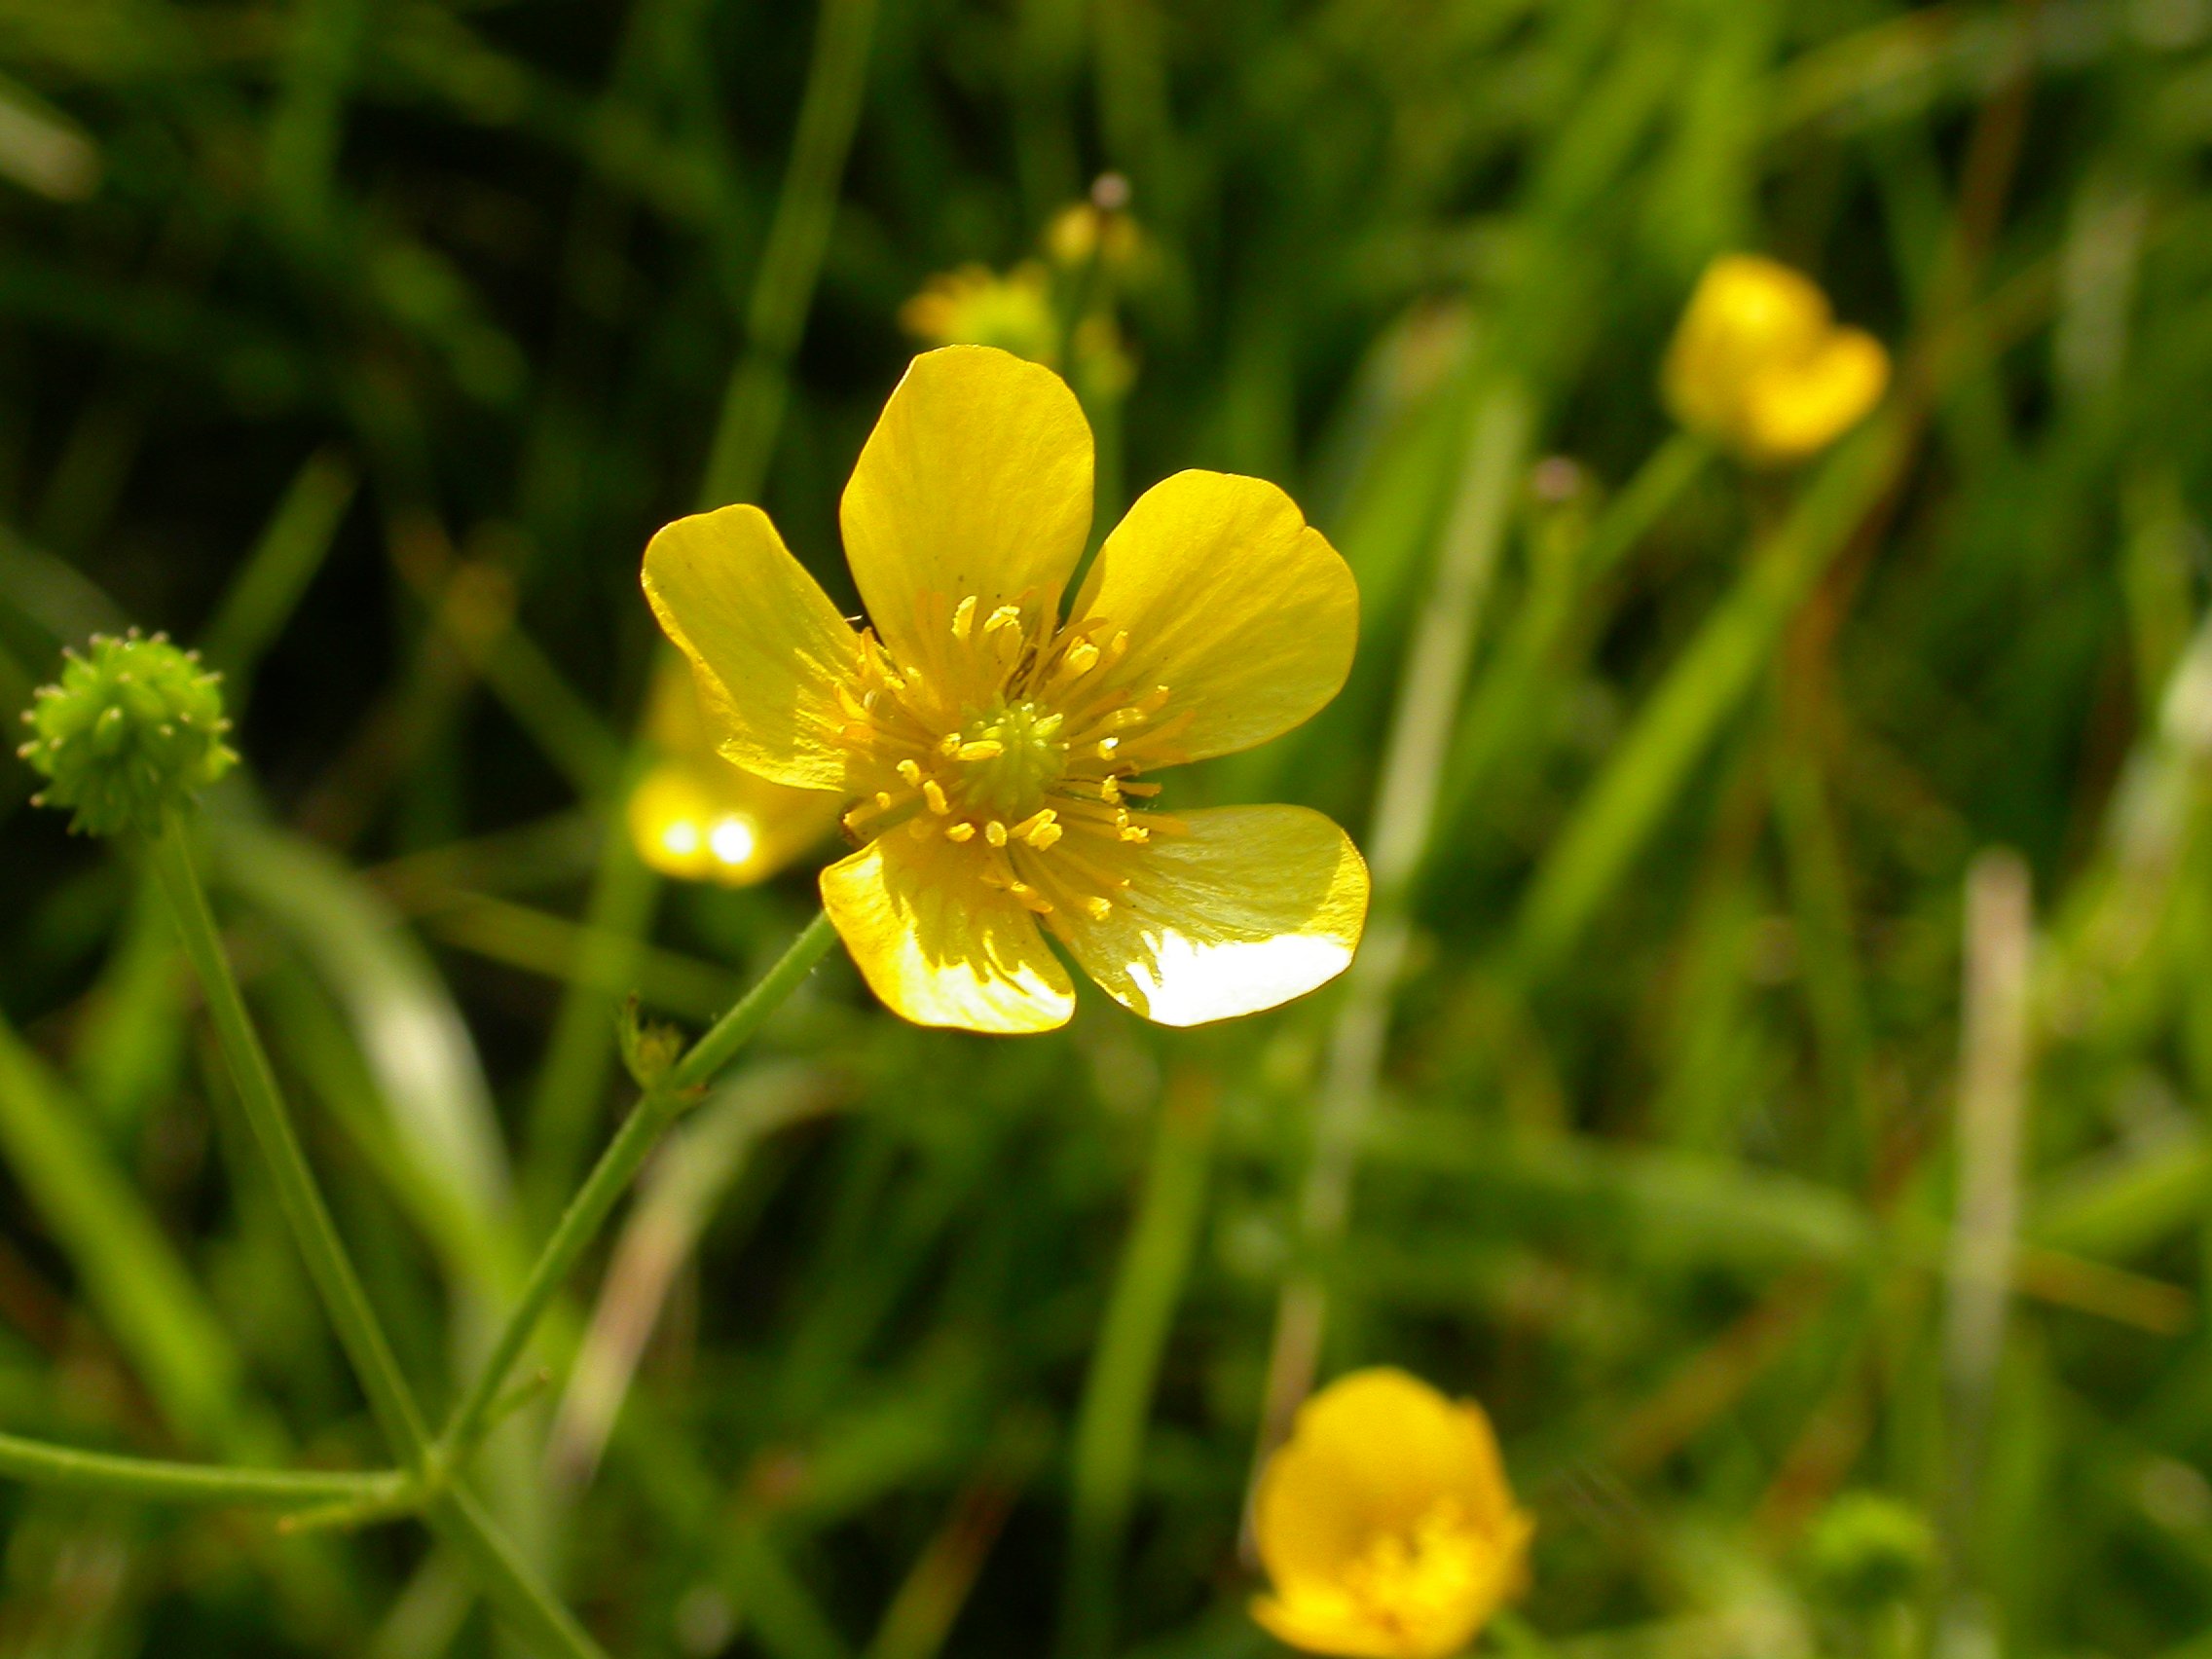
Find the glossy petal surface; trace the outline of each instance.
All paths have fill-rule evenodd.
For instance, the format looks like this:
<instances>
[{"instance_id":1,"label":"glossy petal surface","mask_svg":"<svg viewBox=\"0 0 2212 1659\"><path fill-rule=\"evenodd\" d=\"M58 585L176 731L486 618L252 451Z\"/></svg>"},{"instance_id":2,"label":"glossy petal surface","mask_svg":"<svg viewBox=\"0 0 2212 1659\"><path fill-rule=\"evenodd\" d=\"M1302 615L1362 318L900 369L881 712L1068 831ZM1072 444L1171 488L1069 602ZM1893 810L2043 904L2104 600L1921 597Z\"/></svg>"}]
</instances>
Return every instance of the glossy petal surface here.
<instances>
[{"instance_id":1,"label":"glossy petal surface","mask_svg":"<svg viewBox=\"0 0 2212 1659\"><path fill-rule=\"evenodd\" d=\"M844 786L847 755L837 736L847 719L835 691L858 658L859 638L815 580L787 550L765 513L742 504L682 519L660 530L647 547L644 570L645 591L664 630L693 665L705 716L718 734L719 753L747 770L791 787L830 791Z\"/></svg>"},{"instance_id":2,"label":"glossy petal surface","mask_svg":"<svg viewBox=\"0 0 2212 1659\"><path fill-rule=\"evenodd\" d=\"M977 880L970 856L940 839L917 841L902 826L822 872L821 889L830 917L870 987L891 1010L917 1024L1008 1034L1050 1030L1065 1022L1073 1010L1073 985L1026 908Z\"/></svg>"},{"instance_id":3,"label":"glossy petal surface","mask_svg":"<svg viewBox=\"0 0 2212 1659\"><path fill-rule=\"evenodd\" d=\"M1073 391L1050 370L990 347L956 346L918 355L890 398L856 464L842 499L841 522L848 560L875 630L899 660L927 672L942 668L954 608L973 595L979 618L1013 603L1033 618L1054 608L1088 537L1092 508L1092 440Z\"/></svg>"},{"instance_id":4,"label":"glossy petal surface","mask_svg":"<svg viewBox=\"0 0 2212 1659\"><path fill-rule=\"evenodd\" d=\"M1101 921L1063 907L1049 919L1088 976L1124 1007L1161 1024L1186 1026L1260 1012L1303 994L1331 979L1349 964L1363 927L1370 886L1364 861L1343 830L1320 813L1283 804L1209 809L1178 816L1183 833L1156 833L1148 846L1120 848L1110 867L1127 881Z\"/></svg>"},{"instance_id":5,"label":"glossy petal surface","mask_svg":"<svg viewBox=\"0 0 2212 1659\"><path fill-rule=\"evenodd\" d=\"M1172 740L1185 757L1195 759L1254 747L1303 722L1337 694L1348 671L1359 628L1356 585L1347 565L1282 491L1261 479L1186 470L1148 489L1109 536L1070 616L1098 618L1128 635L1127 656L1110 671L1112 681L1139 696L1163 683L1170 688L1166 718L1183 719Z\"/></svg>"}]
</instances>

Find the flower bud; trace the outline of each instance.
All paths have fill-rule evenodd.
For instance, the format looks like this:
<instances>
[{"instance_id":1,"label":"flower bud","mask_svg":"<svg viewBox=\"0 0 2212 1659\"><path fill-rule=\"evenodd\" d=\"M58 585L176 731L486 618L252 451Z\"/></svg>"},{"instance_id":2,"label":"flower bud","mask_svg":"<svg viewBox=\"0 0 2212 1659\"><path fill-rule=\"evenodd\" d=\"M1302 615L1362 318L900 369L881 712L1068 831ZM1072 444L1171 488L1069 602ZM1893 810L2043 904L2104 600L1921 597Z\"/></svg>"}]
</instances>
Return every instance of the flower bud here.
<instances>
[{"instance_id":1,"label":"flower bud","mask_svg":"<svg viewBox=\"0 0 2212 1659\"><path fill-rule=\"evenodd\" d=\"M50 781L35 802L73 810L72 829L104 835L130 830L158 833L164 812L220 777L238 758L223 739L231 724L224 716L218 675L202 668L197 653L180 650L162 634L143 639L134 628L124 639L94 635L85 655L69 650L60 681L40 688L24 719L35 733L18 755Z\"/></svg>"}]
</instances>

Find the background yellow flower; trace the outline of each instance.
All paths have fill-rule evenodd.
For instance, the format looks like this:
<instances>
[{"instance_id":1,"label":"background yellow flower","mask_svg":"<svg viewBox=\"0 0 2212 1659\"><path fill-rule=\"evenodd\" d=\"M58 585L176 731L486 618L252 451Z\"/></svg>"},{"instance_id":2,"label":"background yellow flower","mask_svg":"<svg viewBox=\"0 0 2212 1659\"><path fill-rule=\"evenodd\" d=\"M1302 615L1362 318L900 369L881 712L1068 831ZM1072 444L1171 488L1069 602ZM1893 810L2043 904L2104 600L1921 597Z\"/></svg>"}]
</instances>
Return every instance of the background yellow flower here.
<instances>
[{"instance_id":1,"label":"background yellow flower","mask_svg":"<svg viewBox=\"0 0 2212 1659\"><path fill-rule=\"evenodd\" d=\"M667 659L656 671L646 719L648 736L659 756L630 793L625 818L639 856L649 867L674 878L742 886L767 879L823 840L836 824L836 802L817 792L793 789L745 771L719 755L699 707L695 687L681 659L663 652Z\"/></svg>"},{"instance_id":2,"label":"background yellow flower","mask_svg":"<svg viewBox=\"0 0 2212 1659\"><path fill-rule=\"evenodd\" d=\"M1253 1617L1281 1640L1305 1650L1353 1659L1444 1659L1468 1645L1486 1621L1522 1585L1531 1522L1514 1504L1488 1418L1474 1401L1454 1401L1400 1369L1373 1368L1346 1375L1316 1393L1299 1412L1291 1437L1269 1460L1256 1491L1253 1519L1256 1545L1273 1591L1253 1601Z\"/></svg>"},{"instance_id":3,"label":"background yellow flower","mask_svg":"<svg viewBox=\"0 0 2212 1659\"><path fill-rule=\"evenodd\" d=\"M1768 258L1734 253L1714 260L1701 278L1674 337L1661 379L1669 409L1683 425L1719 443L1752 464L1777 465L1800 461L1828 445L1865 417L1880 398L1889 381L1889 358L1883 345L1862 330L1835 325L1827 296L1811 279Z\"/></svg>"}]
</instances>

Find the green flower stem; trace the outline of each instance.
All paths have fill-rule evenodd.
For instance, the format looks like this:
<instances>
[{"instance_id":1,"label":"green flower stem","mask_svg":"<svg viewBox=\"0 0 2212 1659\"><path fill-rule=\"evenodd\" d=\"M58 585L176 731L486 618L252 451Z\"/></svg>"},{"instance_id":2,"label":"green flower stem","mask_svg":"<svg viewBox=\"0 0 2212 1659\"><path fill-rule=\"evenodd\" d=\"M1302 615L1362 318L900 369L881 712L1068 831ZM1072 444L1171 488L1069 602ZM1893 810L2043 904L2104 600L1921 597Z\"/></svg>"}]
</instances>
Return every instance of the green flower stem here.
<instances>
[{"instance_id":1,"label":"green flower stem","mask_svg":"<svg viewBox=\"0 0 2212 1659\"><path fill-rule=\"evenodd\" d=\"M697 500L701 511L757 498L783 421L789 365L810 310L864 94L878 0L826 0L819 17L810 65L783 186L749 294L743 352L730 373ZM568 1190L611 1070L610 1000L596 984L634 977L661 880L638 860L620 827L621 806L650 752L643 730L633 740L621 786L607 813L608 827L589 903L591 976L573 976L556 1017L554 1037L531 1108L526 1191L543 1216Z\"/></svg>"},{"instance_id":2,"label":"green flower stem","mask_svg":"<svg viewBox=\"0 0 2212 1659\"><path fill-rule=\"evenodd\" d=\"M314 1181L215 927L176 806L166 809L153 846L153 862L171 905L187 957L192 963L254 1138L276 1186L279 1202L321 1299L386 1436L402 1460L409 1482L424 1500L424 1518L440 1536L466 1559L501 1615L542 1651L572 1659L608 1659L568 1610L539 1586L470 1495L450 1484L445 1465L437 1461L420 1412Z\"/></svg>"},{"instance_id":3,"label":"green flower stem","mask_svg":"<svg viewBox=\"0 0 2212 1659\"><path fill-rule=\"evenodd\" d=\"M1213 1082L1194 1072L1175 1079L1163 1094L1136 1218L1128 1233L1087 1379L1072 1452L1071 1550L1061 1610L1060 1650L1074 1659L1088 1659L1113 1650L1115 1578L1137 1479L1159 1367L1205 1211L1217 1111Z\"/></svg>"},{"instance_id":4,"label":"green flower stem","mask_svg":"<svg viewBox=\"0 0 2212 1659\"><path fill-rule=\"evenodd\" d=\"M1496 770L1541 724L1530 713L1573 681L1570 665L1602 627L1605 608L1594 599L1593 591L1711 464L1714 452L1702 439L1680 432L1655 450L1601 514L1567 571L1554 583L1541 583L1516 608L1471 687L1444 771L1444 798L1429 848L1459 848L1490 793Z\"/></svg>"},{"instance_id":5,"label":"green flower stem","mask_svg":"<svg viewBox=\"0 0 2212 1659\"><path fill-rule=\"evenodd\" d=\"M280 1205L343 1346L389 1444L411 1472L423 1476L430 1442L416 1404L313 1176L215 928L177 809L171 806L153 844L154 866L168 898L186 953L202 984L212 1020L254 1139L276 1183Z\"/></svg>"},{"instance_id":6,"label":"green flower stem","mask_svg":"<svg viewBox=\"0 0 2212 1659\"><path fill-rule=\"evenodd\" d=\"M0 1477L90 1493L164 1502L300 1507L328 1503L392 1500L404 1494L410 1477L398 1470L368 1473L250 1469L151 1459L72 1449L0 1433Z\"/></svg>"},{"instance_id":7,"label":"green flower stem","mask_svg":"<svg viewBox=\"0 0 2212 1659\"><path fill-rule=\"evenodd\" d=\"M1537 982L1566 957L1651 833L1726 720L1756 684L1785 628L1892 482L1905 455L1905 424L1891 417L1877 422L1836 450L1805 488L1788 519L1751 556L1744 573L1644 704L1539 864L1517 916L1506 971L1522 986Z\"/></svg>"},{"instance_id":8,"label":"green flower stem","mask_svg":"<svg viewBox=\"0 0 2212 1659\"><path fill-rule=\"evenodd\" d=\"M462 1488L449 1486L435 1496L425 1517L443 1541L466 1562L480 1588L505 1621L538 1650L571 1659L609 1659L565 1605L538 1586L535 1576L476 1499Z\"/></svg>"},{"instance_id":9,"label":"green flower stem","mask_svg":"<svg viewBox=\"0 0 2212 1659\"><path fill-rule=\"evenodd\" d=\"M661 1136L696 1094L743 1048L826 954L836 937L826 913L818 913L752 990L682 1056L671 1070L644 1092L557 1224L489 1356L439 1437L440 1461L452 1465L465 1456L480 1435L508 1374L528 1345L548 1305Z\"/></svg>"},{"instance_id":10,"label":"green flower stem","mask_svg":"<svg viewBox=\"0 0 2212 1659\"><path fill-rule=\"evenodd\" d=\"M783 419L789 360L797 344L812 303L863 99L878 0L825 0L817 23L814 48L786 173L750 296L746 323L746 350L730 380L703 481L700 505L705 510L756 498Z\"/></svg>"}]
</instances>

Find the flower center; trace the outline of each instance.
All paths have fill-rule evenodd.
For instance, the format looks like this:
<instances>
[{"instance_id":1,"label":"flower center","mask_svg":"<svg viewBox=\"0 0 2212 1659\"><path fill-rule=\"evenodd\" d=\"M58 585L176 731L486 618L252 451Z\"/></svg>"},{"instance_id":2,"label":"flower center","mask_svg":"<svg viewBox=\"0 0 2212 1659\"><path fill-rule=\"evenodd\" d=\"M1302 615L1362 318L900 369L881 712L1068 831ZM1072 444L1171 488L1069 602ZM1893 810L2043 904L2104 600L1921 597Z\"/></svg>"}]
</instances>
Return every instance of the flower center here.
<instances>
[{"instance_id":1,"label":"flower center","mask_svg":"<svg viewBox=\"0 0 2212 1659\"><path fill-rule=\"evenodd\" d=\"M1375 1617L1394 1628L1417 1628L1450 1614L1477 1588L1484 1552L1481 1538L1459 1501L1446 1495L1435 1500L1409 1528L1380 1532L1344 1569L1344 1586Z\"/></svg>"},{"instance_id":2,"label":"flower center","mask_svg":"<svg viewBox=\"0 0 2212 1659\"><path fill-rule=\"evenodd\" d=\"M847 721L837 734L853 758L862 797L842 820L855 840L895 832L949 843L973 878L1044 916L1066 910L1102 920L1129 882L1124 854L1159 835L1182 832L1178 819L1138 809L1159 791L1136 774L1181 758L1176 740L1191 716L1167 713L1170 688L1115 676L1130 645L1126 633L1094 616L1061 627L1012 603L989 608L971 595L945 608L939 655L919 666L894 659L872 633L866 636L854 678L839 690Z\"/></svg>"},{"instance_id":3,"label":"flower center","mask_svg":"<svg viewBox=\"0 0 2212 1659\"><path fill-rule=\"evenodd\" d=\"M990 712L969 721L959 734L960 744L954 757L961 763L963 777L956 793L962 803L1006 820L1026 818L1043 804L1047 792L1064 771L1068 746L1061 737L1065 718L1027 700L1002 702Z\"/></svg>"}]
</instances>

